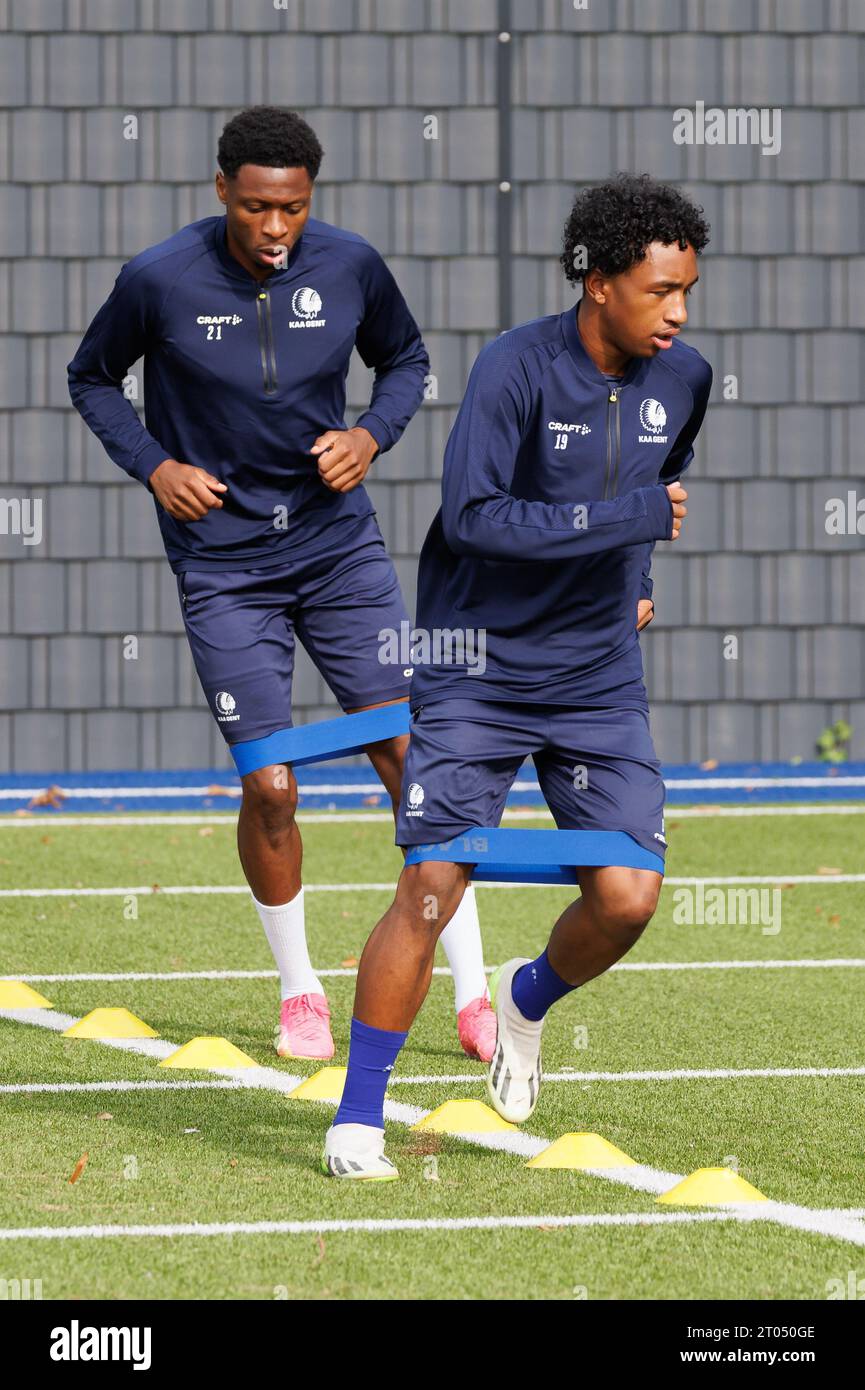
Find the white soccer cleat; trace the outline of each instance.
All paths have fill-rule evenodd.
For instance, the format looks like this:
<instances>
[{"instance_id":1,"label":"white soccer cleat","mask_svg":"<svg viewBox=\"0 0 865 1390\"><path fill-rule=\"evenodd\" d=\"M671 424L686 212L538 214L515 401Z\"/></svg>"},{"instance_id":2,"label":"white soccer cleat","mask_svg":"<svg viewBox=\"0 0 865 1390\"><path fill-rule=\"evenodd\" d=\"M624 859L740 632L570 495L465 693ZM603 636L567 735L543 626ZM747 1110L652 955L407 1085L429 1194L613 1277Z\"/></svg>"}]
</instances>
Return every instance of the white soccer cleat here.
<instances>
[{"instance_id":1,"label":"white soccer cleat","mask_svg":"<svg viewBox=\"0 0 865 1390\"><path fill-rule=\"evenodd\" d=\"M490 979L490 995L496 1014L498 1027L496 1047L490 1062L486 1081L487 1091L494 1109L505 1119L519 1124L529 1118L537 1103L541 1077L541 1038L544 1021L534 1022L526 1019L513 1002L511 986L514 975L521 966L528 963L528 958L515 958L500 966Z\"/></svg>"},{"instance_id":2,"label":"white soccer cleat","mask_svg":"<svg viewBox=\"0 0 865 1390\"><path fill-rule=\"evenodd\" d=\"M384 1152L384 1129L353 1123L331 1125L327 1133L321 1161L323 1174L343 1179L374 1181L392 1181L398 1179L399 1174L395 1166Z\"/></svg>"}]
</instances>

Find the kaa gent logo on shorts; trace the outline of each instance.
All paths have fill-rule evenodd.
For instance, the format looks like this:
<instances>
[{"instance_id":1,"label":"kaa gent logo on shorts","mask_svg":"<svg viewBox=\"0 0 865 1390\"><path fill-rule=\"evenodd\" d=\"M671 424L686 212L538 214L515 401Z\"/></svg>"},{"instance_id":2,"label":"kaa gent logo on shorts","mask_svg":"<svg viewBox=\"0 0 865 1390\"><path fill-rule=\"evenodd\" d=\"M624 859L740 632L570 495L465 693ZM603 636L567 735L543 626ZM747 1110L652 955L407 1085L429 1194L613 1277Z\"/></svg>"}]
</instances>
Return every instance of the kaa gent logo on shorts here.
<instances>
[{"instance_id":1,"label":"kaa gent logo on shorts","mask_svg":"<svg viewBox=\"0 0 865 1390\"><path fill-rule=\"evenodd\" d=\"M667 415L664 406L658 401L653 398L645 398L641 404L639 414L641 427L650 433L638 435L638 443L666 444L668 436L661 433L667 421Z\"/></svg>"},{"instance_id":2,"label":"kaa gent logo on shorts","mask_svg":"<svg viewBox=\"0 0 865 1390\"><path fill-rule=\"evenodd\" d=\"M407 796L409 808L406 813L409 817L422 817L424 813L420 808L424 800L425 795L422 786L417 783L411 783L408 789Z\"/></svg>"},{"instance_id":3,"label":"kaa gent logo on shorts","mask_svg":"<svg viewBox=\"0 0 865 1390\"><path fill-rule=\"evenodd\" d=\"M236 708L236 702L234 697L227 691L219 691L215 698L215 703L217 711L217 722L233 722L239 720L240 716L234 712Z\"/></svg>"},{"instance_id":4,"label":"kaa gent logo on shorts","mask_svg":"<svg viewBox=\"0 0 865 1390\"><path fill-rule=\"evenodd\" d=\"M322 308L322 301L320 295L313 287L301 287L294 292L291 302L291 307L294 318L289 320L289 328L316 328L325 326L326 319L317 318Z\"/></svg>"}]
</instances>

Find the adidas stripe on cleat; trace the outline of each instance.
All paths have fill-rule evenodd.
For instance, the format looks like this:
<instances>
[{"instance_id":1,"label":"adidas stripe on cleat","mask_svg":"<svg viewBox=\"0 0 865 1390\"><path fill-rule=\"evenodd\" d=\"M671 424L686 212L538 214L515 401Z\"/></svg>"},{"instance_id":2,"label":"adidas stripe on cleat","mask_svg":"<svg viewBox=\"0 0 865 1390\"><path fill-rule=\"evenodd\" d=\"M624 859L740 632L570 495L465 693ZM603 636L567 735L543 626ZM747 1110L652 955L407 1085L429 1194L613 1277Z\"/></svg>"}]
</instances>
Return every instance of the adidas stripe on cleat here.
<instances>
[{"instance_id":1,"label":"adidas stripe on cleat","mask_svg":"<svg viewBox=\"0 0 865 1390\"><path fill-rule=\"evenodd\" d=\"M384 1130L369 1126L356 1124L332 1125L327 1133L321 1160L321 1170L326 1175L346 1180L365 1181L393 1181L399 1178L398 1170L384 1152Z\"/></svg>"},{"instance_id":2,"label":"adidas stripe on cleat","mask_svg":"<svg viewBox=\"0 0 865 1390\"><path fill-rule=\"evenodd\" d=\"M507 962L496 971L490 981L490 992L497 1019L497 1041L486 1079L487 1092L494 1109L506 1120L519 1124L530 1117L537 1103L541 1080L541 1038L544 1021L534 1022L526 1019L514 1004L511 993L511 984L514 974L528 959L518 958Z\"/></svg>"}]
</instances>

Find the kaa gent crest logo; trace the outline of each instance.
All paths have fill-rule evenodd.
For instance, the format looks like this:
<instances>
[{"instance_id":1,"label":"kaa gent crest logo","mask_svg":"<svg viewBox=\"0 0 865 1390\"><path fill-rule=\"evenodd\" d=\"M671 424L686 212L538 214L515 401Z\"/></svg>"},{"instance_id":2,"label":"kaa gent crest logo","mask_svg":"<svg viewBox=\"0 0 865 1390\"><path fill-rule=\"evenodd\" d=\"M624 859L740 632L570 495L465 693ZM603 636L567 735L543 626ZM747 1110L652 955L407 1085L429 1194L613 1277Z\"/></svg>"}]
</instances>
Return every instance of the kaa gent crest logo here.
<instances>
[{"instance_id":1,"label":"kaa gent crest logo","mask_svg":"<svg viewBox=\"0 0 865 1390\"><path fill-rule=\"evenodd\" d=\"M662 433L667 421L667 415L664 406L657 400L653 398L645 398L640 405L639 417L642 428L646 433L638 435L638 441L644 443L663 444L667 442L667 435Z\"/></svg>"},{"instance_id":2,"label":"kaa gent crest logo","mask_svg":"<svg viewBox=\"0 0 865 1390\"><path fill-rule=\"evenodd\" d=\"M293 317L289 322L289 328L315 328L324 326L326 320L318 317L322 308L322 301L318 292L313 288L307 286L296 289L292 296L291 305Z\"/></svg>"},{"instance_id":3,"label":"kaa gent crest logo","mask_svg":"<svg viewBox=\"0 0 865 1390\"><path fill-rule=\"evenodd\" d=\"M239 719L239 715L235 713L236 705L236 701L232 694L226 691L219 691L216 695L215 700L215 704L217 711L217 722L233 722Z\"/></svg>"}]
</instances>

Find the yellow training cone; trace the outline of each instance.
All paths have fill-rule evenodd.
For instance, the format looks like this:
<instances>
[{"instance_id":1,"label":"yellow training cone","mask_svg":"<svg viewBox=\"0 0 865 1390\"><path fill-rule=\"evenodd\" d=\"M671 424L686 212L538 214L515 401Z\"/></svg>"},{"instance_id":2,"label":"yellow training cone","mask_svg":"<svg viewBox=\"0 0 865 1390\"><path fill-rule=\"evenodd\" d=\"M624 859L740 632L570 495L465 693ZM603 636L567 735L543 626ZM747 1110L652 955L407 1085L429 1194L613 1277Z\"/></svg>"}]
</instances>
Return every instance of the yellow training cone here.
<instances>
[{"instance_id":1,"label":"yellow training cone","mask_svg":"<svg viewBox=\"0 0 865 1390\"><path fill-rule=\"evenodd\" d=\"M658 1203L689 1206L709 1206L734 1205L769 1200L746 1180L729 1168L713 1167L697 1170L657 1198Z\"/></svg>"},{"instance_id":2,"label":"yellow training cone","mask_svg":"<svg viewBox=\"0 0 865 1390\"><path fill-rule=\"evenodd\" d=\"M96 1039L146 1037L153 1038L158 1037L158 1033L143 1021L124 1008L96 1008L64 1030L63 1036Z\"/></svg>"},{"instance_id":3,"label":"yellow training cone","mask_svg":"<svg viewBox=\"0 0 865 1390\"><path fill-rule=\"evenodd\" d=\"M299 1100L320 1101L332 1101L341 1099L346 1077L347 1068L334 1066L322 1068L304 1080L289 1093L287 1098Z\"/></svg>"},{"instance_id":4,"label":"yellow training cone","mask_svg":"<svg viewBox=\"0 0 865 1390\"><path fill-rule=\"evenodd\" d=\"M159 1067L206 1070L222 1070L254 1067L259 1064L241 1051L225 1038L217 1037L199 1037L191 1040L159 1063Z\"/></svg>"},{"instance_id":5,"label":"yellow training cone","mask_svg":"<svg viewBox=\"0 0 865 1390\"><path fill-rule=\"evenodd\" d=\"M446 1101L410 1128L441 1133L464 1134L483 1133L497 1131L514 1131L517 1127L501 1118L494 1110L481 1101L468 1099Z\"/></svg>"},{"instance_id":6,"label":"yellow training cone","mask_svg":"<svg viewBox=\"0 0 865 1390\"><path fill-rule=\"evenodd\" d=\"M0 1008L12 1009L53 1008L52 1004L39 993L27 984L21 981L0 980Z\"/></svg>"},{"instance_id":7,"label":"yellow training cone","mask_svg":"<svg viewBox=\"0 0 865 1390\"><path fill-rule=\"evenodd\" d=\"M636 1166L635 1160L598 1134L586 1132L565 1134L551 1144L539 1154L528 1161L525 1166L539 1168L600 1169Z\"/></svg>"}]
</instances>

